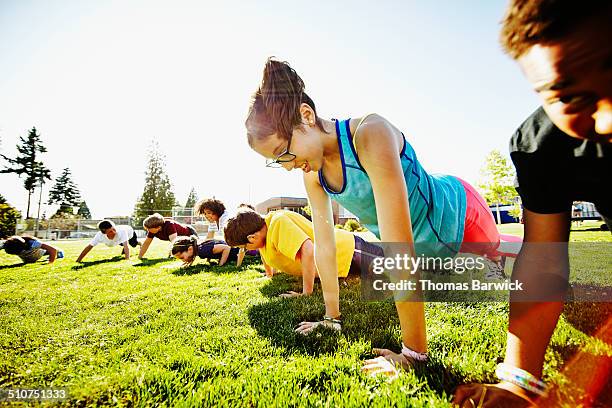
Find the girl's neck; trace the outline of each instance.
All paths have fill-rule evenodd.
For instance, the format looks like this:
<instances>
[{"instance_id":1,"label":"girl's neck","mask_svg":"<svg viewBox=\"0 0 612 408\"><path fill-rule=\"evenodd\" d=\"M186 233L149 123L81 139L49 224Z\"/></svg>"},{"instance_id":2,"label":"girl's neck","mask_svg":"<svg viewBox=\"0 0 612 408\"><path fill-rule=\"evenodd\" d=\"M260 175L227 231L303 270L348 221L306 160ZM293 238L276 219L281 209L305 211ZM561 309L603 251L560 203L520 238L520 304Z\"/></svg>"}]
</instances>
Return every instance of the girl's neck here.
<instances>
[{"instance_id":1,"label":"girl's neck","mask_svg":"<svg viewBox=\"0 0 612 408\"><path fill-rule=\"evenodd\" d=\"M323 155L325 160L330 160L332 161L338 158L340 153L338 144L337 139L335 123L334 121L323 119L321 120L323 127L327 133L321 131L321 138L323 146Z\"/></svg>"}]
</instances>

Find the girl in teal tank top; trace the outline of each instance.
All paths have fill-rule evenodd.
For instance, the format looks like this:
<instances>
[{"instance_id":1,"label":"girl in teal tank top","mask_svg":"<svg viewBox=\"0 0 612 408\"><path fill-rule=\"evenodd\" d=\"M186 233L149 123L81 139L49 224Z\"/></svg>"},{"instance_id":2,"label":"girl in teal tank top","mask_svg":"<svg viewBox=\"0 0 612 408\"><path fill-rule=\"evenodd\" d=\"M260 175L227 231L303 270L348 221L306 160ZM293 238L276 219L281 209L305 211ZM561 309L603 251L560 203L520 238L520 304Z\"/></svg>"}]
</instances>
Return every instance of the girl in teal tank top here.
<instances>
[{"instance_id":1,"label":"girl in teal tank top","mask_svg":"<svg viewBox=\"0 0 612 408\"><path fill-rule=\"evenodd\" d=\"M306 334L319 325L340 329L339 291L337 275L334 227L330 199L337 201L354 214L384 242L406 243L406 252L416 255L414 245L419 242L433 243L436 253L441 256L453 255L458 252L467 232L466 215L470 207L466 203L479 203L481 212L470 211L470 233L492 228L472 228L486 213L481 201L474 199L475 190L464 188L465 184L455 177L430 175L420 165L413 149L401 132L385 119L377 115L369 116L358 124L356 120L332 121L318 118L314 102L304 91L304 82L287 63L269 59L266 64L261 85L254 95L246 123L248 141L251 148L266 158L269 167L283 167L287 170L301 169L304 173L304 182L311 206L315 235L315 260L321 283L325 305L325 318L319 322L302 322L296 331ZM403 349L400 355L387 350L380 351L386 360L407 367L415 361L427 360L427 345L424 306L419 292L409 301L395 301L402 331ZM492 239L498 235L495 229Z\"/></svg>"},{"instance_id":2,"label":"girl in teal tank top","mask_svg":"<svg viewBox=\"0 0 612 408\"><path fill-rule=\"evenodd\" d=\"M411 222L415 242L430 243L438 256L454 256L459 250L463 238L466 202L466 195L464 187L456 177L445 175L430 175L421 166L412 147L402 134L402 148L399 154L403 176L408 194ZM327 185L322 169L318 173L320 184L330 197L357 216L363 225L380 239L376 208L373 204L375 199L370 180L366 171L360 164L353 141L348 120L334 121L340 155L344 182L340 190L335 191Z\"/></svg>"}]
</instances>

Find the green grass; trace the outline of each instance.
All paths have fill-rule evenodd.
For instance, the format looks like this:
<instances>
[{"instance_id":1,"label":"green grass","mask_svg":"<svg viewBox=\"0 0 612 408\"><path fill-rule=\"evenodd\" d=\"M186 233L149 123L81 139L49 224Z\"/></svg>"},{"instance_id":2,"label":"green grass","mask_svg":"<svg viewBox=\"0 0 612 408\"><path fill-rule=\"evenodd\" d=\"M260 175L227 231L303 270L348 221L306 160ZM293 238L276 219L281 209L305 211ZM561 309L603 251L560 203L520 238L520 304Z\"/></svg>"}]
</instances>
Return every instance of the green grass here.
<instances>
[{"instance_id":1,"label":"green grass","mask_svg":"<svg viewBox=\"0 0 612 408\"><path fill-rule=\"evenodd\" d=\"M449 406L453 388L460 383L474 381L494 382L494 367L504 353L508 303L430 303L426 308L431 359L427 366L402 374L393 382L360 373L361 360L371 357L372 346L400 349L399 323L393 302L362 302L358 280L352 278L341 286L341 306L346 320L341 335L324 330L305 338L292 331L301 320L319 319L324 311L320 289L310 298L280 299L275 295L300 286L297 280L281 274L270 280L261 277L262 266L254 260L239 269L231 266L217 267L202 262L187 270L178 269L177 261L166 258L168 245L155 241L148 254L152 260L141 264L133 254L131 262L120 259L118 248L95 247L81 266L73 261L87 241L57 242L67 255L52 266L40 263L20 267L16 258L0 252L0 387L66 387L71 395L64 405L164 406ZM559 369L578 351L593 356L612 356L612 346L590 336L609 312L606 304L569 304L556 330L546 356L544 379L562 385L568 381ZM581 391L565 384L560 390L572 407ZM610 232L593 232L595 239L609 240ZM597 284L600 273L591 278L584 278ZM598 261L594 254L586 269Z\"/></svg>"}]
</instances>

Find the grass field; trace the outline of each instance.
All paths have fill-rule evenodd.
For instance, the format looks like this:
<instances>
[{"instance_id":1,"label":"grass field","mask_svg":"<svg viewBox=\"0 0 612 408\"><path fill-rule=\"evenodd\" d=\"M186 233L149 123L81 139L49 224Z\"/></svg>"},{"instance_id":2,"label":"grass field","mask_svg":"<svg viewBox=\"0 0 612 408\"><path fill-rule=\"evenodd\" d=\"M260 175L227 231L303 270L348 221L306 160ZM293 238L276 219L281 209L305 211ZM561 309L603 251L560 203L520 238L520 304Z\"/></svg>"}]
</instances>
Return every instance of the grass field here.
<instances>
[{"instance_id":1,"label":"grass field","mask_svg":"<svg viewBox=\"0 0 612 408\"><path fill-rule=\"evenodd\" d=\"M306 338L292 332L299 321L320 319L324 311L320 289L310 298L278 299L277 294L301 286L294 278L279 274L271 280L262 277L263 267L255 260L240 268L199 263L187 270L178 269L177 261L166 257L169 244L156 241L149 251L147 262L139 262L134 254L129 262L119 257L119 248L95 247L82 264L73 262L87 241L59 241L67 256L52 266L40 263L20 267L16 257L0 254L0 387L65 387L70 394L64 405L157 406L437 406L449 406L453 388L460 383L474 381L495 382L494 367L504 353L508 303L434 303L427 305L428 334L431 359L427 366L401 375L394 382L361 374L361 361L370 357L373 346L400 350L399 325L393 302L361 302L359 283L353 279L341 285L341 305L345 321L342 334L323 330ZM610 312L609 304L568 304L547 351L544 379L560 386L557 392L565 401L565 406L577 406L583 392L571 378L591 375L594 367L581 365L579 371L562 369L577 354L588 357L586 362L612 358L612 339L592 336ZM584 282L596 284L609 283L609 266L594 252L578 262ZM571 235L573 241L612 242L610 232L590 231L587 224ZM503 232L521 234L521 225L502 226ZM594 406L606 406L611 394L602 394Z\"/></svg>"}]
</instances>

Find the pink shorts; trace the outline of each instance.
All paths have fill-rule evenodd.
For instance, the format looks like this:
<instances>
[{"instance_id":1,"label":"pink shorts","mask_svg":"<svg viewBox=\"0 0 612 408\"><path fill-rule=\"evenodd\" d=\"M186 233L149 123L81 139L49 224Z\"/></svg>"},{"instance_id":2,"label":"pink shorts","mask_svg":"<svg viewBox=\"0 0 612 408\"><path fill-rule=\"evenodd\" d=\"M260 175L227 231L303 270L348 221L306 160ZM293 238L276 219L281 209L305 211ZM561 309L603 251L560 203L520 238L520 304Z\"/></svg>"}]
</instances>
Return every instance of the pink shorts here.
<instances>
[{"instance_id":1,"label":"pink shorts","mask_svg":"<svg viewBox=\"0 0 612 408\"><path fill-rule=\"evenodd\" d=\"M500 236L493 215L485 201L475 189L467 182L459 178L457 178L462 184L466 193L466 210L463 243L459 252L464 252L493 257L501 255L497 250L500 244Z\"/></svg>"}]
</instances>

